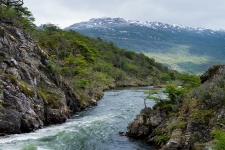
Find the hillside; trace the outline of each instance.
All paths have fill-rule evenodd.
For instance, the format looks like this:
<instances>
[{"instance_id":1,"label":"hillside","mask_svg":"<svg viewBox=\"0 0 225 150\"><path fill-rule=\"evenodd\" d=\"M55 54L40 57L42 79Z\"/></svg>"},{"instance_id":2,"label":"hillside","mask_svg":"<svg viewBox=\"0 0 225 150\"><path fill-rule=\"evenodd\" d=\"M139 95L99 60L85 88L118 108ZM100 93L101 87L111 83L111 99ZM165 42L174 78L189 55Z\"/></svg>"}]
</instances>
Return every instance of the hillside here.
<instances>
[{"instance_id":1,"label":"hillside","mask_svg":"<svg viewBox=\"0 0 225 150\"><path fill-rule=\"evenodd\" d=\"M106 43L99 39L93 39L82 35L74 31L67 31L59 29L57 26L50 24L43 25L42 30L36 30L33 21L31 13L25 8L20 7L15 9L12 7L6 9L6 6L1 6L0 9L5 14L0 16L0 98L0 135L15 134L33 131L48 125L62 123L76 113L90 106L97 105L97 101L103 96L103 91L117 87L126 86L156 85L169 82L177 78L178 73L171 70L140 53L136 53L119 48L111 43Z\"/></svg>"},{"instance_id":2,"label":"hillside","mask_svg":"<svg viewBox=\"0 0 225 150\"><path fill-rule=\"evenodd\" d=\"M184 27L177 25L173 25L157 22L143 22L139 21L125 20L121 18L100 18L96 19L92 19L87 22L83 22L75 24L64 29L69 30L74 30L85 35L96 38L99 37L107 41L114 42L117 46L138 52L141 52L153 59L167 65L171 68L176 70L183 71L187 71L191 73L202 73L208 68L212 65L225 63L223 58L225 57L225 50L224 52L225 44L224 42L225 38L225 32L221 30L216 31L208 29L196 28Z\"/></svg>"},{"instance_id":3,"label":"hillside","mask_svg":"<svg viewBox=\"0 0 225 150\"><path fill-rule=\"evenodd\" d=\"M169 100L157 100L155 105L153 109L145 107L137 116L134 121L129 124L128 129L127 135L136 138L143 138L158 145L158 149L183 149L187 150L192 149L209 149L220 150L225 149L224 139L225 135L225 117L224 113L225 95L224 91L225 89L225 68L224 64L219 66L214 66L209 69L201 76L201 85L196 87L192 90L188 90L185 85L183 88L176 88L169 85L166 89L169 94Z\"/></svg>"}]
</instances>

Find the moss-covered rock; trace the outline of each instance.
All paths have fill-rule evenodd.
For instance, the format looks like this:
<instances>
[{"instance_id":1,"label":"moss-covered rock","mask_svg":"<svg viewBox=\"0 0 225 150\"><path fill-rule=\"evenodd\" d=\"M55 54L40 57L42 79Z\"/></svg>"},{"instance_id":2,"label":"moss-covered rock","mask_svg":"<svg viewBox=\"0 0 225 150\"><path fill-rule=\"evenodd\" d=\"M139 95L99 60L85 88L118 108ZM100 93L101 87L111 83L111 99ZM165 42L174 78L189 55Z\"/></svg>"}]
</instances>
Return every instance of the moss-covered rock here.
<instances>
[{"instance_id":1,"label":"moss-covered rock","mask_svg":"<svg viewBox=\"0 0 225 150\"><path fill-rule=\"evenodd\" d=\"M182 98L182 101L177 101L180 107L176 111L167 109L156 105L152 111L150 108L144 108L140 113L128 127L127 135L133 137L137 138L142 137L149 142L152 142L158 145L158 149L166 150L179 149L185 150L194 149L208 149L212 147L220 147L223 142L224 135L217 134L217 136L214 136L215 140L213 142L213 135L214 131L219 128L219 131L225 131L225 114L225 93L224 95L225 87L225 69L224 65L210 67L211 68L201 77L203 85L193 89ZM142 127L147 127L146 130ZM148 121L145 120L150 120L150 124Z\"/></svg>"}]
</instances>

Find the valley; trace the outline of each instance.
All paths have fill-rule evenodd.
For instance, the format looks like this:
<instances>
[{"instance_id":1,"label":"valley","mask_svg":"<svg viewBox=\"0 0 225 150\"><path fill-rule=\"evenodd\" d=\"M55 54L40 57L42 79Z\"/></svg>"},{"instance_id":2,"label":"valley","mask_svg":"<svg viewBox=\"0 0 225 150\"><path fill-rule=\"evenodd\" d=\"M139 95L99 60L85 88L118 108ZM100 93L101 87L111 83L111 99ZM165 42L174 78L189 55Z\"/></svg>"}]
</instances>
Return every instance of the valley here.
<instances>
[{"instance_id":1,"label":"valley","mask_svg":"<svg viewBox=\"0 0 225 150\"><path fill-rule=\"evenodd\" d=\"M222 30L214 30L199 28L195 28L185 27L177 25L173 25L157 22L146 22L127 20L120 18L96 18L88 21L75 24L64 29L69 30L74 30L85 35L96 38L100 38L106 41L112 42L116 44L117 46L137 52L140 52L173 69L180 71L186 71L190 73L201 74L211 66L225 63L224 61L225 53L224 51L225 47L224 39L225 41L225 32Z\"/></svg>"}]
</instances>

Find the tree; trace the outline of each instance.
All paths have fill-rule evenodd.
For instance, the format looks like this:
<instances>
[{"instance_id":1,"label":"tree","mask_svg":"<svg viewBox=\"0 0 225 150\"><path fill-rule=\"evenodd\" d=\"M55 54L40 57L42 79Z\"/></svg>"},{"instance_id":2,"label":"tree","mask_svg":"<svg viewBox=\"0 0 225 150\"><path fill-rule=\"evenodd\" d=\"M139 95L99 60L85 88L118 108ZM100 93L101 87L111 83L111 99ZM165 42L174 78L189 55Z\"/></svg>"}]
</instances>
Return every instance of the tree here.
<instances>
[{"instance_id":1,"label":"tree","mask_svg":"<svg viewBox=\"0 0 225 150\"><path fill-rule=\"evenodd\" d=\"M26 7L22 7L23 3L23 0L0 0L0 22L8 23L13 24L22 29L29 30L27 29L32 29L36 26L33 23L35 19L34 18L31 12Z\"/></svg>"},{"instance_id":2,"label":"tree","mask_svg":"<svg viewBox=\"0 0 225 150\"><path fill-rule=\"evenodd\" d=\"M22 6L24 4L23 1L24 0L0 0L0 5L11 6Z\"/></svg>"},{"instance_id":3,"label":"tree","mask_svg":"<svg viewBox=\"0 0 225 150\"><path fill-rule=\"evenodd\" d=\"M144 103L145 109L147 107L146 104L146 100L149 99L154 99L155 100L159 98L153 97L152 96L152 95L157 94L159 93L155 90L150 90L148 91L147 91L144 93L149 95L144 99Z\"/></svg>"}]
</instances>

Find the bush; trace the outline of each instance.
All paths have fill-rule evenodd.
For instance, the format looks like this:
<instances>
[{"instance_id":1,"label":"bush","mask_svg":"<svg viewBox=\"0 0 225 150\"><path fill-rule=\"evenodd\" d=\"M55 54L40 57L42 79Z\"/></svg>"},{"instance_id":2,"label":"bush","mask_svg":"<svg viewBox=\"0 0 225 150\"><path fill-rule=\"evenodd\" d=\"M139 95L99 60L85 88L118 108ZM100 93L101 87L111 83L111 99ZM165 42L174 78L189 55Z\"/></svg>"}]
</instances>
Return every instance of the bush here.
<instances>
[{"instance_id":1,"label":"bush","mask_svg":"<svg viewBox=\"0 0 225 150\"><path fill-rule=\"evenodd\" d=\"M179 79L182 80L184 85L183 86L187 88L191 89L195 87L198 87L200 84L200 77L198 76L186 73L184 73L180 75Z\"/></svg>"},{"instance_id":2,"label":"bush","mask_svg":"<svg viewBox=\"0 0 225 150\"><path fill-rule=\"evenodd\" d=\"M168 96L171 102L173 102L173 103L182 97L185 92L185 89L183 88L178 88L172 85L167 85L165 90L164 93L168 93Z\"/></svg>"},{"instance_id":3,"label":"bush","mask_svg":"<svg viewBox=\"0 0 225 150\"><path fill-rule=\"evenodd\" d=\"M156 136L155 141L158 145L164 144L170 139L170 135L164 135L162 136Z\"/></svg>"},{"instance_id":4,"label":"bush","mask_svg":"<svg viewBox=\"0 0 225 150\"><path fill-rule=\"evenodd\" d=\"M75 83L75 87L80 88L86 88L86 87L88 84L88 80L86 79L83 79L79 80L79 81Z\"/></svg>"},{"instance_id":5,"label":"bush","mask_svg":"<svg viewBox=\"0 0 225 150\"><path fill-rule=\"evenodd\" d=\"M225 86L224 88L225 82L225 77L223 76L216 79L212 82L209 83L205 83L191 92L191 97L195 98L202 102L203 103L210 109L215 109L219 108L225 104L225 91L224 93Z\"/></svg>"},{"instance_id":6,"label":"bush","mask_svg":"<svg viewBox=\"0 0 225 150\"><path fill-rule=\"evenodd\" d=\"M217 129L210 134L212 134L214 138L214 142L216 143L212 148L215 150L224 150L225 148L225 141L224 143L225 139L225 131L221 129Z\"/></svg>"},{"instance_id":7,"label":"bush","mask_svg":"<svg viewBox=\"0 0 225 150\"><path fill-rule=\"evenodd\" d=\"M10 21L14 24L18 26L20 28L25 30L23 31L27 31L31 29L33 30L35 27L35 25L33 23L35 19L34 18L32 14L28 9L28 8L20 6L19 7L9 6L0 5L0 20L4 22L5 21L9 22Z\"/></svg>"}]
</instances>

